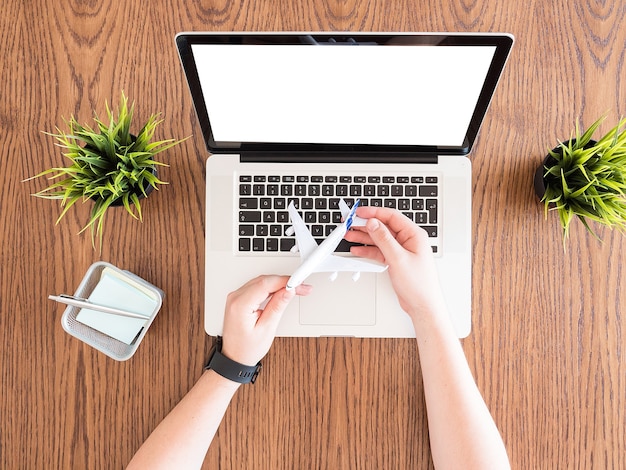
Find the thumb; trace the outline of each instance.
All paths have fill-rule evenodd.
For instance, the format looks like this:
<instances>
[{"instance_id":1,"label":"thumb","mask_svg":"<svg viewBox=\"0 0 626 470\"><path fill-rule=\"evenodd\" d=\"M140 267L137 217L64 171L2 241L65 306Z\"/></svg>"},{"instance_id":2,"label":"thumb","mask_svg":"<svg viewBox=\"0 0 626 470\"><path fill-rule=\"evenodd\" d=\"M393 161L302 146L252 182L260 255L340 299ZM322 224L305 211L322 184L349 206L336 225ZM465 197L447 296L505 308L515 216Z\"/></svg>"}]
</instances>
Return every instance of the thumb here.
<instances>
[{"instance_id":1,"label":"thumb","mask_svg":"<svg viewBox=\"0 0 626 470\"><path fill-rule=\"evenodd\" d=\"M394 262L401 254L403 250L399 244L386 226L378 220L374 218L370 218L367 222L366 227L367 231L375 245L376 245L383 255L387 264L394 264Z\"/></svg>"},{"instance_id":2,"label":"thumb","mask_svg":"<svg viewBox=\"0 0 626 470\"><path fill-rule=\"evenodd\" d=\"M288 291L284 288L273 294L260 316L256 324L262 324L265 326L269 326L275 329L278 325L286 308L295 295L295 291Z\"/></svg>"}]
</instances>

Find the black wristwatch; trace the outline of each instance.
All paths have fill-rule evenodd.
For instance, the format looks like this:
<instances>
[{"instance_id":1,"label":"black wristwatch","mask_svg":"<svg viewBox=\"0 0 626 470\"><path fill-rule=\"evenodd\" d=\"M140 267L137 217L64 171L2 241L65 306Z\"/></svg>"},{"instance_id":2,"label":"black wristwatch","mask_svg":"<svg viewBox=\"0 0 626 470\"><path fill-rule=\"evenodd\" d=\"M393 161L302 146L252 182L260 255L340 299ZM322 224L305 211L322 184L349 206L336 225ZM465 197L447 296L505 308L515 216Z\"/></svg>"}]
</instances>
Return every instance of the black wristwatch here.
<instances>
[{"instance_id":1,"label":"black wristwatch","mask_svg":"<svg viewBox=\"0 0 626 470\"><path fill-rule=\"evenodd\" d=\"M232 381L244 384L247 383L254 383L262 367L260 362L253 366L244 365L230 359L221 353L222 345L222 338L218 335L216 343L209 357L208 362L204 369L205 370L211 369L222 376Z\"/></svg>"}]
</instances>

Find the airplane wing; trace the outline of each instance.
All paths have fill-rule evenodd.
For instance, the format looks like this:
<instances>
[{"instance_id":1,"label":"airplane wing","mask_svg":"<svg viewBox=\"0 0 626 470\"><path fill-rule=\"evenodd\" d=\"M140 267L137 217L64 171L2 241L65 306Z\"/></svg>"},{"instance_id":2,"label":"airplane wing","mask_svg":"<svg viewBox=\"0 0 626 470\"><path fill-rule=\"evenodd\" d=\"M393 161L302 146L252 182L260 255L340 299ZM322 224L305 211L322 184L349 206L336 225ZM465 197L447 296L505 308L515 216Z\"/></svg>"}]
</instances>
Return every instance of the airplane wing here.
<instances>
[{"instance_id":1,"label":"airplane wing","mask_svg":"<svg viewBox=\"0 0 626 470\"><path fill-rule=\"evenodd\" d=\"M300 258L305 259L319 246L307 228L306 225L297 211L292 201L288 207L288 210L293 228L295 233L298 249L300 253Z\"/></svg>"},{"instance_id":2,"label":"airplane wing","mask_svg":"<svg viewBox=\"0 0 626 470\"><path fill-rule=\"evenodd\" d=\"M314 272L382 272L386 270L387 266L362 258L338 256L336 255L331 255L316 267Z\"/></svg>"}]
</instances>

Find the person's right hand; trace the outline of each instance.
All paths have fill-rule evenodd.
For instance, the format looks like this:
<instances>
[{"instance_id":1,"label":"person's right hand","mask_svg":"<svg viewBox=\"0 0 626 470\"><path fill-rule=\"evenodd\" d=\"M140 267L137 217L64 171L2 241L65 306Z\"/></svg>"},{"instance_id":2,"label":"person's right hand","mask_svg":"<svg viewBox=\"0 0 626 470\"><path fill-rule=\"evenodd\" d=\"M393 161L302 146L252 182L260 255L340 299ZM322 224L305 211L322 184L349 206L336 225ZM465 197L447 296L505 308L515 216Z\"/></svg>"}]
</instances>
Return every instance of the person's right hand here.
<instances>
[{"instance_id":1,"label":"person's right hand","mask_svg":"<svg viewBox=\"0 0 626 470\"><path fill-rule=\"evenodd\" d=\"M357 215L368 220L365 227L354 228L347 233L345 237L348 241L365 244L370 246L354 246L350 249L352 254L374 260L389 265L389 275L401 307L407 312L414 322L427 315L447 315L445 306L427 233L397 210L386 208L364 206L357 209Z\"/></svg>"}]
</instances>

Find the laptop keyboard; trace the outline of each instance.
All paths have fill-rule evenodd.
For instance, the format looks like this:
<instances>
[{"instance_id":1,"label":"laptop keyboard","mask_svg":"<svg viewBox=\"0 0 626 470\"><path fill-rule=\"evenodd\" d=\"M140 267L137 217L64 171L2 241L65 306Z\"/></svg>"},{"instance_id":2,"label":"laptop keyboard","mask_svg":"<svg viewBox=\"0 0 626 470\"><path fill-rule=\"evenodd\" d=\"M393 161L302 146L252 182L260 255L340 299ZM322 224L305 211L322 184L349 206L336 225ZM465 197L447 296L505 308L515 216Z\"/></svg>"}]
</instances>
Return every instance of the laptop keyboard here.
<instances>
[{"instance_id":1,"label":"laptop keyboard","mask_svg":"<svg viewBox=\"0 0 626 470\"><path fill-rule=\"evenodd\" d=\"M342 197L351 208L358 198L362 206L388 207L397 209L428 232L434 254L438 252L440 244L439 207L440 177L436 175L402 176L343 175L337 176L268 175L239 175L239 187L238 205L239 209L238 226L239 241L238 245L239 253L290 252L295 244L295 236L285 233L291 225L287 209L292 201L319 245L341 222L341 214L337 204ZM343 239L336 252L348 252L352 244Z\"/></svg>"}]
</instances>

